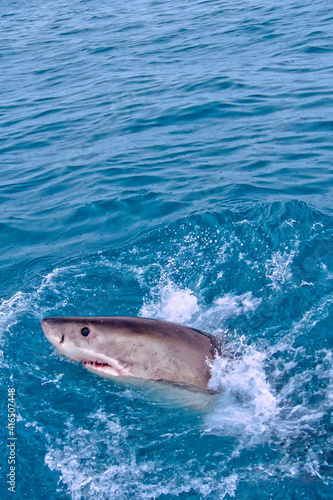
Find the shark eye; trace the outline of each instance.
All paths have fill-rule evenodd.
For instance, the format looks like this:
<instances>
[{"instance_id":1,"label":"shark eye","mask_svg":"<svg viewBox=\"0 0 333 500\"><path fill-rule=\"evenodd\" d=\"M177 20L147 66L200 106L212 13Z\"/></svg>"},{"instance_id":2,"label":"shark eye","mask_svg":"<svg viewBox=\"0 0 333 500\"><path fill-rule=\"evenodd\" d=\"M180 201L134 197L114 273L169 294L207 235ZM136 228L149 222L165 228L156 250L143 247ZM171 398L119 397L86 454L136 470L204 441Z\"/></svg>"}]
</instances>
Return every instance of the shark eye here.
<instances>
[{"instance_id":1,"label":"shark eye","mask_svg":"<svg viewBox=\"0 0 333 500\"><path fill-rule=\"evenodd\" d=\"M91 330L87 327L83 327L81 330L81 334L85 337L87 337L89 335L90 331Z\"/></svg>"}]
</instances>

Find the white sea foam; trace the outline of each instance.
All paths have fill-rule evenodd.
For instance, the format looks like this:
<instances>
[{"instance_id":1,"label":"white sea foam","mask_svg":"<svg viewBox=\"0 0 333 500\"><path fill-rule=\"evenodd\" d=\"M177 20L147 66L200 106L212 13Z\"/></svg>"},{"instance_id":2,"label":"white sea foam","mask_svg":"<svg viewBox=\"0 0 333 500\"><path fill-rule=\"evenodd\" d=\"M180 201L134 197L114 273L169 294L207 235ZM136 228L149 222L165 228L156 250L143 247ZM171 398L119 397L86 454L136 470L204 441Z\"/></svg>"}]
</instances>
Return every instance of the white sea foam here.
<instances>
[{"instance_id":1,"label":"white sea foam","mask_svg":"<svg viewBox=\"0 0 333 500\"><path fill-rule=\"evenodd\" d=\"M282 253L278 251L272 254L271 258L266 263L266 273L267 277L271 280L271 285L273 289L281 289L282 285L286 283L291 281L292 277L291 265L297 252L296 249L289 251L285 251Z\"/></svg>"},{"instance_id":2,"label":"white sea foam","mask_svg":"<svg viewBox=\"0 0 333 500\"><path fill-rule=\"evenodd\" d=\"M61 307L66 304L66 298L61 297L54 280L59 274L67 272L68 268L65 267L54 270L42 278L40 285L35 289L30 292L17 291L13 296L8 299L2 299L0 303L0 346L3 347L6 341L10 342L11 333L12 327L21 320L22 316L33 315L39 319L50 309L44 305L44 294L49 294L52 290L52 294L56 296L58 300L55 305ZM7 361L5 360L3 350L0 348L0 362L1 366L7 366Z\"/></svg>"},{"instance_id":3,"label":"white sea foam","mask_svg":"<svg viewBox=\"0 0 333 500\"><path fill-rule=\"evenodd\" d=\"M207 431L216 431L220 434L229 435L239 435L240 432L253 438L258 436L262 439L269 426L268 421L278 413L277 402L266 376L264 365L266 356L252 347L243 347L243 353L241 358L232 360L218 357L212 364L211 371L212 375L208 388L222 392L214 409L206 418Z\"/></svg>"},{"instance_id":4,"label":"white sea foam","mask_svg":"<svg viewBox=\"0 0 333 500\"><path fill-rule=\"evenodd\" d=\"M73 419L66 423L66 429L64 437L54 442L48 437L48 451L45 457L45 463L50 470L60 472L60 482L67 488L67 492L73 500L96 497L101 500L108 499L122 500L135 492L135 497L141 500L156 499L163 495L170 495L175 496L194 490L203 498L210 498L212 492L218 492L219 498L234 497L237 488L238 478L237 474L232 474L221 477L195 469L191 470L191 466L180 474L177 468L159 456L151 460L139 461L136 456L135 443L129 439L127 428L122 426L117 418L113 415L107 415L100 409L90 415L90 423L89 428L76 425ZM161 436L168 439L168 434Z\"/></svg>"},{"instance_id":5,"label":"white sea foam","mask_svg":"<svg viewBox=\"0 0 333 500\"><path fill-rule=\"evenodd\" d=\"M330 295L323 296L321 300L314 306L307 311L299 321L294 324L292 331L293 335L303 332L310 332L315 325L320 321L324 319L328 316L330 307L333 303L333 294L328 294Z\"/></svg>"},{"instance_id":6,"label":"white sea foam","mask_svg":"<svg viewBox=\"0 0 333 500\"><path fill-rule=\"evenodd\" d=\"M65 267L63 268L57 268L43 277L41 283L37 288L30 292L25 293L21 291L16 292L12 297L6 300L3 299L0 304L0 330L8 329L18 321L21 314L29 312L35 314L40 317L45 306L41 304L36 309L36 304L41 302L41 299L44 292L50 293L51 291L59 297L60 293L55 282L55 278L68 271L69 267ZM64 306L66 303L66 298L62 297L59 303L52 307L56 307L58 305Z\"/></svg>"},{"instance_id":7,"label":"white sea foam","mask_svg":"<svg viewBox=\"0 0 333 500\"><path fill-rule=\"evenodd\" d=\"M0 329L2 333L4 328L9 328L17 322L17 318L20 312L25 311L30 301L30 295L22 292L18 290L11 298L7 300L2 300L0 306Z\"/></svg>"},{"instance_id":8,"label":"white sea foam","mask_svg":"<svg viewBox=\"0 0 333 500\"><path fill-rule=\"evenodd\" d=\"M181 289L171 282L169 282L160 288L157 295L157 299L146 300L140 310L139 315L146 317L157 317L161 319L183 323L183 322L190 321L193 315L199 311L198 300L197 298L189 288Z\"/></svg>"},{"instance_id":9,"label":"white sea foam","mask_svg":"<svg viewBox=\"0 0 333 500\"><path fill-rule=\"evenodd\" d=\"M196 294L188 287L181 288L163 274L161 281L150 291L150 295L145 298L142 306L139 312L139 316L149 317L183 323L214 333L218 333L225 328L225 323L228 318L235 317L243 314L246 315L255 311L262 299L253 296L252 292L248 292L238 295L232 293L228 293L223 296L216 298L210 306L206 308L199 293Z\"/></svg>"},{"instance_id":10,"label":"white sea foam","mask_svg":"<svg viewBox=\"0 0 333 500\"><path fill-rule=\"evenodd\" d=\"M207 311L207 315L216 315L217 313L221 321L223 321L230 317L234 317L243 314L247 314L254 311L258 306L261 302L261 299L253 296L251 291L246 293L239 295L228 293L222 297L216 298L213 303L213 304Z\"/></svg>"}]
</instances>

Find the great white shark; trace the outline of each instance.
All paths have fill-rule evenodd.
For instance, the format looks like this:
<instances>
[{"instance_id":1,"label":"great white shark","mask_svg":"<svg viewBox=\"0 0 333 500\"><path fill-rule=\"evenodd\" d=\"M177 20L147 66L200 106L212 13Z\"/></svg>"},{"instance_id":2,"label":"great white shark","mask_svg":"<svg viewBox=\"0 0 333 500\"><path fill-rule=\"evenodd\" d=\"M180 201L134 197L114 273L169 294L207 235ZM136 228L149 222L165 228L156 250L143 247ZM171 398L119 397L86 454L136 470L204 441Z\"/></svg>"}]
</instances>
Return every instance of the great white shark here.
<instances>
[{"instance_id":1,"label":"great white shark","mask_svg":"<svg viewBox=\"0 0 333 500\"><path fill-rule=\"evenodd\" d=\"M132 377L140 379L168 382L207 390L210 377L210 365L217 355L221 355L221 347L216 337L208 333L189 327L166 321L135 317L116 316L118 317L58 317L46 318L41 321L41 326L47 338L57 349L60 353L73 360L80 362L90 371L107 378L122 377Z\"/></svg>"}]
</instances>

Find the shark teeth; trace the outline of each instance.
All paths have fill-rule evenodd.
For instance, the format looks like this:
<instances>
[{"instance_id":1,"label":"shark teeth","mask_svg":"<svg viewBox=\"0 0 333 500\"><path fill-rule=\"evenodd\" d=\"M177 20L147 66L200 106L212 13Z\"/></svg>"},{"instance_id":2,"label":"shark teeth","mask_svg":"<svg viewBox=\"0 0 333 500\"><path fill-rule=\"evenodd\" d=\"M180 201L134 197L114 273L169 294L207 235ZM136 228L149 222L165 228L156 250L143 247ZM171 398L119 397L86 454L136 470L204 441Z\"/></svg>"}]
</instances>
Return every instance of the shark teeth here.
<instances>
[{"instance_id":1,"label":"shark teeth","mask_svg":"<svg viewBox=\"0 0 333 500\"><path fill-rule=\"evenodd\" d=\"M82 363L85 368L94 372L98 372L103 373L104 376L117 376L125 374L122 370L115 369L113 366L107 363L103 362L87 360L82 360Z\"/></svg>"},{"instance_id":2,"label":"shark teeth","mask_svg":"<svg viewBox=\"0 0 333 500\"><path fill-rule=\"evenodd\" d=\"M117 368L110 364L103 361L93 361L84 359L81 362L84 367L89 370L100 373L107 377L112 376L126 376L124 377L132 376L131 372L126 368L122 366L117 366Z\"/></svg>"},{"instance_id":3,"label":"shark teeth","mask_svg":"<svg viewBox=\"0 0 333 500\"><path fill-rule=\"evenodd\" d=\"M107 363L100 362L96 361L83 360L82 362L84 366L88 365L95 368L102 367L108 367L113 368L112 366Z\"/></svg>"}]
</instances>

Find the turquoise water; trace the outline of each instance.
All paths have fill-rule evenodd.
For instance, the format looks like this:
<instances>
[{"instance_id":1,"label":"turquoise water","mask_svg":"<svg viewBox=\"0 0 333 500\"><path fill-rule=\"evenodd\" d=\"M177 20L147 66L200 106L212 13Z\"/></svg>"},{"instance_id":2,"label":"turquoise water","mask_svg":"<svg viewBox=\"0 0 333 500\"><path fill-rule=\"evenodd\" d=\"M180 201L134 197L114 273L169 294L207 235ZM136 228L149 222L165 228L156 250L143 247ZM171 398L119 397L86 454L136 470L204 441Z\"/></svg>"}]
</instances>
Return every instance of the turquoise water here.
<instances>
[{"instance_id":1,"label":"turquoise water","mask_svg":"<svg viewBox=\"0 0 333 500\"><path fill-rule=\"evenodd\" d=\"M38 499L259 499L333 499L333 336L333 183L332 174L333 52L332 33L333 9L327 1L178 1L135 0L127 3L87 0L64 2L9 0L0 4L0 122L1 126L0 261L1 398L2 443L8 443L8 388L14 388L17 409L15 461L16 493L8 492L9 448L1 453L1 498ZM185 390L176 396L148 384L126 385L97 377L55 352L40 330L39 319L52 315L117 315L151 316L187 324L217 334L225 330L229 347L239 354L232 362L217 360L212 370L212 385L222 393L200 403Z\"/></svg>"}]
</instances>

